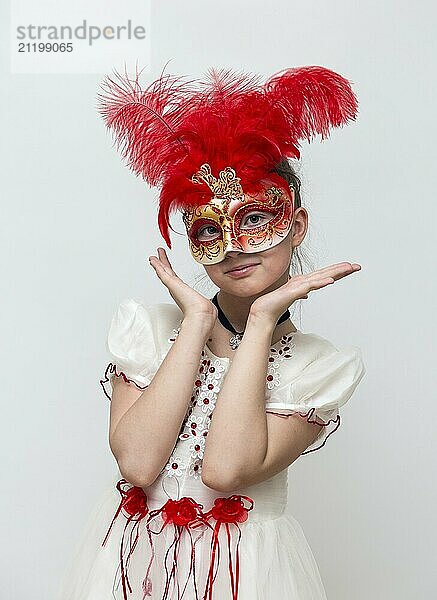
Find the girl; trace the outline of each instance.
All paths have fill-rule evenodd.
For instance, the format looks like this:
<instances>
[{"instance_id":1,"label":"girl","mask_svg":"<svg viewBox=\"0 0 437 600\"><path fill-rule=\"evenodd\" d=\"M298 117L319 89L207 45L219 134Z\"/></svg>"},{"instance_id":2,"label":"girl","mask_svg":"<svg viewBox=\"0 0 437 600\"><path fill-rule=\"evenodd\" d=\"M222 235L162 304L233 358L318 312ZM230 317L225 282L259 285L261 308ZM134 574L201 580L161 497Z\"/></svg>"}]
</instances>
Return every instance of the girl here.
<instances>
[{"instance_id":1,"label":"girl","mask_svg":"<svg viewBox=\"0 0 437 600\"><path fill-rule=\"evenodd\" d=\"M325 338L295 328L288 310L296 301L360 270L359 263L342 262L305 274L290 276L290 266L308 228L308 212L301 206L300 183L286 157L299 158L298 139L343 124L356 115L356 99L346 79L322 67L303 67L275 75L263 86L247 76L211 71L211 82L199 87L163 76L144 90L126 77L107 81L108 91L101 99L101 112L129 157L131 167L151 184L161 183L159 227L170 248L168 211L175 206L182 210L190 252L220 291L209 300L176 276L163 246L148 260L174 303L152 303L131 297L121 301L112 319L107 341L111 359L101 383L110 401L109 443L119 467L114 485L90 517L70 575L65 579L62 600L102 600L106 598L219 600L326 599L326 595L314 557L298 522L287 511L287 468L300 456L321 448L340 423L339 408L348 401L366 371L359 348L352 346L338 348Z\"/></svg>"}]
</instances>

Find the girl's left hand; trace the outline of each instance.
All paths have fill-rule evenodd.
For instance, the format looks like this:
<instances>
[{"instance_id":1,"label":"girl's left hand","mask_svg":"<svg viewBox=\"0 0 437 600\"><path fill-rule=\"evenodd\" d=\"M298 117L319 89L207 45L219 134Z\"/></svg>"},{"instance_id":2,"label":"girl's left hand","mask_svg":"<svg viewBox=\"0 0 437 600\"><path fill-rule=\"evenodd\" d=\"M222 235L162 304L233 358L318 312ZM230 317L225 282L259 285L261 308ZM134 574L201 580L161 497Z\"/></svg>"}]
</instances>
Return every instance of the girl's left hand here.
<instances>
[{"instance_id":1,"label":"girl's left hand","mask_svg":"<svg viewBox=\"0 0 437 600\"><path fill-rule=\"evenodd\" d=\"M271 320L275 325L280 317L296 300L307 298L310 291L322 288L333 283L337 280L349 275L361 269L360 265L356 263L341 262L343 263L337 263L304 275L293 276L289 281L280 287L259 297L252 303L250 311L252 315L265 317Z\"/></svg>"}]
</instances>

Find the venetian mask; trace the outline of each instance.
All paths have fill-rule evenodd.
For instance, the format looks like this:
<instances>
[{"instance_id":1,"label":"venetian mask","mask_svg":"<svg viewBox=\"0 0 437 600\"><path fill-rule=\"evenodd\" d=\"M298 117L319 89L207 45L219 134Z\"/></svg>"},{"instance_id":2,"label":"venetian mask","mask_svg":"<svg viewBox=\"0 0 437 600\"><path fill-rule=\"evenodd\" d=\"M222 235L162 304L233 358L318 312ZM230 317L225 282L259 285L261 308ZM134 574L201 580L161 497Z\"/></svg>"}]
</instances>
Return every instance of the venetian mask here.
<instances>
[{"instance_id":1,"label":"venetian mask","mask_svg":"<svg viewBox=\"0 0 437 600\"><path fill-rule=\"evenodd\" d=\"M248 253L260 252L277 245L286 237L290 230L294 208L294 191L288 187L285 181L283 187L267 184L261 192L251 195L244 192L234 170L230 166L219 172L219 178L213 177L209 164L204 164L190 179L195 183L205 182L213 193L213 198L206 204L183 210L183 219L187 232L190 250L194 259L201 264L215 264L222 261L230 250Z\"/></svg>"}]
</instances>

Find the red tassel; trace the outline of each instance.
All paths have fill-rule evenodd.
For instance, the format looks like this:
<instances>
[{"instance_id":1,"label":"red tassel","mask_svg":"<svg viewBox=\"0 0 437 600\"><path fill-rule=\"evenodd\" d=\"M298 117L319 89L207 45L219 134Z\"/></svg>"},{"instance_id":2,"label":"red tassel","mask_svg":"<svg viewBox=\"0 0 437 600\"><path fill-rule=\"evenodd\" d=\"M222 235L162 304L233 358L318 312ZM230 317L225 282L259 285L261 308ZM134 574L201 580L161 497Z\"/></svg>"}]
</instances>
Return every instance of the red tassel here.
<instances>
[{"instance_id":1,"label":"red tassel","mask_svg":"<svg viewBox=\"0 0 437 600\"><path fill-rule=\"evenodd\" d=\"M212 548L209 573L205 590L202 600L212 600L213 585L215 578L212 576L214 567L215 557L215 550L218 545L219 548L219 531L222 524L225 524L228 540L228 549L229 567L232 595L233 600L238 600L239 572L239 546L241 538L241 531L238 524L247 520L248 516L248 511L252 510L254 502L249 496L233 495L228 498L217 498L214 503L214 507L209 512L204 515L207 520L211 515L216 521L212 542ZM238 541L236 547L236 560L235 581L232 567L231 544L231 537L229 527L229 523L233 523L237 526L239 534ZM247 509L242 501L243 497L251 504Z\"/></svg>"},{"instance_id":2,"label":"red tassel","mask_svg":"<svg viewBox=\"0 0 437 600\"><path fill-rule=\"evenodd\" d=\"M173 523L174 529L174 540L167 551L164 561L166 576L166 581L164 594L162 600L168 599L169 587L172 581L177 580L178 552L180 539L184 528L186 528L190 537L192 544L190 566L188 577L181 595L178 588L178 600L183 596L191 575L193 573L194 582L196 594L196 600L198 599L195 576L195 550L191 535L189 531L189 527L195 528L205 523L204 516L202 511L203 505L199 504L189 497L184 497L179 500L173 500L169 499L164 506L159 509L150 512L146 525L152 551L152 555L147 570L145 581L149 580L149 573L154 556L153 541L151 535L153 533L157 534L161 533L168 523ZM157 532L153 532L150 528L150 521L161 512L164 521L161 529ZM170 550L174 544L173 563L172 569L169 575L167 568L167 557ZM143 581L143 589L145 585Z\"/></svg>"},{"instance_id":3,"label":"red tassel","mask_svg":"<svg viewBox=\"0 0 437 600\"><path fill-rule=\"evenodd\" d=\"M121 501L113 518L107 533L101 545L105 545L115 521L121 510L127 515L127 520L123 532L120 544L120 558L119 567L121 571L121 576L124 600L127 600L127 593L126 586L129 590L129 594L133 592L128 577L128 568L130 559L137 544L139 537L139 523L148 513L147 497L142 488L135 486L131 486L125 479L120 479L116 486L122 497ZM129 548L126 563L124 560L124 543L126 532L131 522L135 522L129 537ZM132 535L135 531L135 538L132 543ZM130 486L127 490L123 488L126 484Z\"/></svg>"}]
</instances>

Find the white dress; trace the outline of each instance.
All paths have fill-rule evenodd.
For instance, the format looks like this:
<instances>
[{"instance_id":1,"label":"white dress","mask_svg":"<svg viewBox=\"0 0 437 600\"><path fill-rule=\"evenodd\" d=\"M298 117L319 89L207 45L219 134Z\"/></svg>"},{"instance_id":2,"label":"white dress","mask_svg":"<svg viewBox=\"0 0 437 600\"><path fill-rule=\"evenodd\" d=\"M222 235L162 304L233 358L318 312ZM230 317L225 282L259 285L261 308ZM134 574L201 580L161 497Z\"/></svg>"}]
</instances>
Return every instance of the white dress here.
<instances>
[{"instance_id":1,"label":"white dress","mask_svg":"<svg viewBox=\"0 0 437 600\"><path fill-rule=\"evenodd\" d=\"M326 595L315 560L299 522L287 512L287 469L261 483L226 494L208 488L201 480L202 457L210 419L220 387L233 359L215 356L205 344L199 359L199 367L189 407L177 441L167 463L152 486L144 488L136 487L125 481L118 469L103 496L94 506L61 582L60 600L165 600L326 600ZM353 346L338 348L320 335L298 331L283 337L271 347L266 382L266 410L282 416L296 414L324 425L318 437L302 455L320 449L340 424L339 408L348 401L365 373L360 348ZM111 377L122 376L142 390L148 385L179 332L182 314L177 306L169 303L147 304L139 298L126 298L119 304L111 321L107 342L110 360L100 383L107 398L111 398Z\"/></svg>"}]
</instances>

